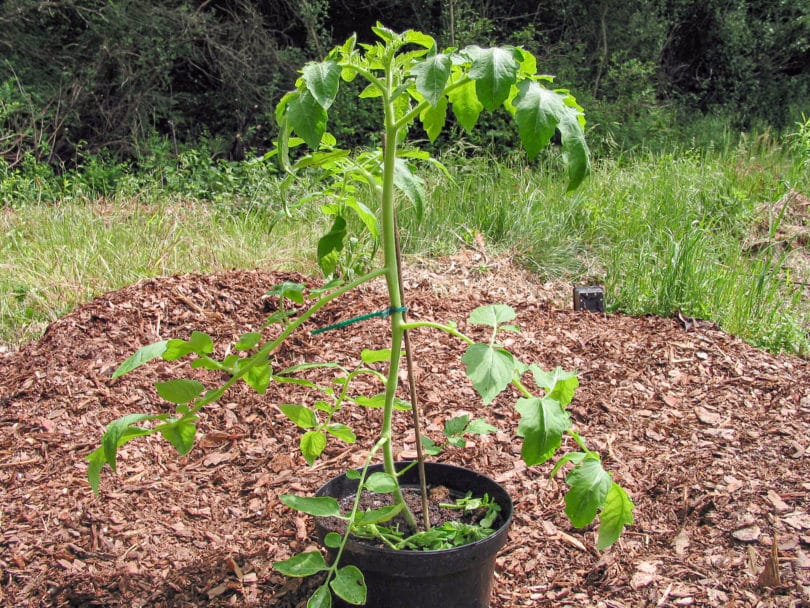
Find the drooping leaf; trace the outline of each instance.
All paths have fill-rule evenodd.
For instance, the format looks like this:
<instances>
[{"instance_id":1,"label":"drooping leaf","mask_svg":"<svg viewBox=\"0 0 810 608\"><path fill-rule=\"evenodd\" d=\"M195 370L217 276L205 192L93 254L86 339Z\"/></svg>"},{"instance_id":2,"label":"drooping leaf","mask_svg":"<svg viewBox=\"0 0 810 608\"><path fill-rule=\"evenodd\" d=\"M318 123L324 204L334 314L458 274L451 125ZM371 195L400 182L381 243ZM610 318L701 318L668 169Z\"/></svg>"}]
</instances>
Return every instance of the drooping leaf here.
<instances>
[{"instance_id":1,"label":"drooping leaf","mask_svg":"<svg viewBox=\"0 0 810 608\"><path fill-rule=\"evenodd\" d=\"M562 147L568 169L568 180L567 191L570 192L576 189L590 173L590 163L589 150L585 140L584 130L578 118L578 114L574 109L569 109L568 113L559 121L558 128L561 134Z\"/></svg>"},{"instance_id":2,"label":"drooping leaf","mask_svg":"<svg viewBox=\"0 0 810 608\"><path fill-rule=\"evenodd\" d=\"M101 446L105 460L114 472L116 469L117 449L129 441L137 437L153 434L155 430L134 426L138 423L162 418L160 416L145 414L128 414L108 424L102 437Z\"/></svg>"},{"instance_id":3,"label":"drooping leaf","mask_svg":"<svg viewBox=\"0 0 810 608\"><path fill-rule=\"evenodd\" d=\"M255 365L248 370L243 377L243 380L254 390L260 395L264 395L272 378L272 369L269 362L265 361Z\"/></svg>"},{"instance_id":4,"label":"drooping leaf","mask_svg":"<svg viewBox=\"0 0 810 608\"><path fill-rule=\"evenodd\" d=\"M340 517L341 515L339 504L335 498L326 496L320 497L308 497L285 494L280 496L281 502L292 509L317 517Z\"/></svg>"},{"instance_id":5,"label":"drooping leaf","mask_svg":"<svg viewBox=\"0 0 810 608\"><path fill-rule=\"evenodd\" d=\"M434 142L440 134L444 127L446 120L448 102L446 98L442 97L437 104L428 107L420 113L420 119L427 135L430 141Z\"/></svg>"},{"instance_id":6,"label":"drooping leaf","mask_svg":"<svg viewBox=\"0 0 810 608\"><path fill-rule=\"evenodd\" d=\"M361 201L352 196L349 196L344 199L344 203L355 212L366 228L371 236L376 239L378 237L379 231L377 216Z\"/></svg>"},{"instance_id":7,"label":"drooping leaf","mask_svg":"<svg viewBox=\"0 0 810 608\"><path fill-rule=\"evenodd\" d=\"M406 162L400 158L395 158L394 180L394 184L414 204L416 211L417 217L420 221L423 215L425 193L423 180L412 172Z\"/></svg>"},{"instance_id":8,"label":"drooping leaf","mask_svg":"<svg viewBox=\"0 0 810 608\"><path fill-rule=\"evenodd\" d=\"M341 423L331 423L326 428L327 433L349 444L356 442L356 435L350 427Z\"/></svg>"},{"instance_id":9,"label":"drooping leaf","mask_svg":"<svg viewBox=\"0 0 810 608\"><path fill-rule=\"evenodd\" d=\"M165 351L169 340L163 340L152 344L144 346L139 349L127 359L113 372L112 377L114 379L126 374L147 362L155 358L162 356Z\"/></svg>"},{"instance_id":10,"label":"drooping leaf","mask_svg":"<svg viewBox=\"0 0 810 608\"><path fill-rule=\"evenodd\" d=\"M412 71L416 78L415 82L417 91L426 99L431 106L436 106L440 100L444 98L444 91L451 72L451 60L449 56L442 54L438 54L427 58L413 66Z\"/></svg>"},{"instance_id":11,"label":"drooping leaf","mask_svg":"<svg viewBox=\"0 0 810 608\"><path fill-rule=\"evenodd\" d=\"M591 523L605 503L606 497L613 483L611 477L603 468L600 460L593 457L588 457L567 475L566 482L570 488L564 498L566 514L573 525L578 528L583 527Z\"/></svg>"},{"instance_id":12,"label":"drooping leaf","mask_svg":"<svg viewBox=\"0 0 810 608\"><path fill-rule=\"evenodd\" d=\"M489 326L494 328L503 323L509 322L516 317L516 313L510 306L501 304L481 306L473 310L468 317L468 322L472 324Z\"/></svg>"},{"instance_id":13,"label":"drooping leaf","mask_svg":"<svg viewBox=\"0 0 810 608\"><path fill-rule=\"evenodd\" d=\"M300 450L306 461L310 466L321 455L326 447L327 441L326 437L323 432L316 430L306 431L301 438L300 443Z\"/></svg>"},{"instance_id":14,"label":"drooping leaf","mask_svg":"<svg viewBox=\"0 0 810 608\"><path fill-rule=\"evenodd\" d=\"M376 493L390 493L395 491L398 487L397 480L390 474L383 472L374 472L366 480L364 486L370 491Z\"/></svg>"},{"instance_id":15,"label":"drooping leaf","mask_svg":"<svg viewBox=\"0 0 810 608\"><path fill-rule=\"evenodd\" d=\"M167 381L160 381L155 383L155 387L160 397L174 404L184 404L189 403L199 396L205 390L205 386L200 381L189 379L174 379Z\"/></svg>"},{"instance_id":16,"label":"drooping leaf","mask_svg":"<svg viewBox=\"0 0 810 608\"><path fill-rule=\"evenodd\" d=\"M287 103L286 117L292 130L300 136L311 149L317 150L326 131L327 113L310 92L305 89L290 97Z\"/></svg>"},{"instance_id":17,"label":"drooping leaf","mask_svg":"<svg viewBox=\"0 0 810 608\"><path fill-rule=\"evenodd\" d=\"M508 48L495 47L479 50L470 68L469 75L475 82L477 97L485 109L492 111L501 105L509 96L512 85L515 84L519 65L515 57L514 49Z\"/></svg>"},{"instance_id":18,"label":"drooping leaf","mask_svg":"<svg viewBox=\"0 0 810 608\"><path fill-rule=\"evenodd\" d=\"M328 569L329 568L320 552L314 551L300 553L286 560L274 562L273 566L277 571L286 576L297 577L306 577Z\"/></svg>"},{"instance_id":19,"label":"drooping leaf","mask_svg":"<svg viewBox=\"0 0 810 608\"><path fill-rule=\"evenodd\" d=\"M313 62L306 64L302 71L307 89L320 106L327 111L332 104L338 92L342 68L337 62L331 61L324 61L322 62Z\"/></svg>"},{"instance_id":20,"label":"drooping leaf","mask_svg":"<svg viewBox=\"0 0 810 608\"><path fill-rule=\"evenodd\" d=\"M512 355L506 351L487 344L472 344L462 357L462 362L466 364L467 375L476 390L483 399L484 404L489 404L507 387L514 377L514 361Z\"/></svg>"},{"instance_id":21,"label":"drooping leaf","mask_svg":"<svg viewBox=\"0 0 810 608\"><path fill-rule=\"evenodd\" d=\"M597 548L602 551L614 544L621 534L625 526L630 525L634 523L633 511L635 506L625 490L618 484L613 482L605 500L605 505L600 514L600 521L598 535Z\"/></svg>"},{"instance_id":22,"label":"drooping leaf","mask_svg":"<svg viewBox=\"0 0 810 608\"><path fill-rule=\"evenodd\" d=\"M472 132L483 109L483 106L477 97L475 81L469 81L453 89L448 95L449 100L451 104L453 113L456 119L468 133Z\"/></svg>"},{"instance_id":23,"label":"drooping leaf","mask_svg":"<svg viewBox=\"0 0 810 608\"><path fill-rule=\"evenodd\" d=\"M307 601L306 608L332 608L332 594L327 583L324 583L316 589L316 590Z\"/></svg>"},{"instance_id":24,"label":"drooping leaf","mask_svg":"<svg viewBox=\"0 0 810 608\"><path fill-rule=\"evenodd\" d=\"M94 494L98 495L100 490L100 473L105 463L107 462L103 446L101 446L86 456L86 460L88 461L88 468L87 475L88 481Z\"/></svg>"},{"instance_id":25,"label":"drooping leaf","mask_svg":"<svg viewBox=\"0 0 810 608\"><path fill-rule=\"evenodd\" d=\"M181 456L187 454L193 446L197 428L192 419L182 418L181 419L157 426L155 430L159 431L164 438L174 447Z\"/></svg>"},{"instance_id":26,"label":"drooping leaf","mask_svg":"<svg viewBox=\"0 0 810 608\"><path fill-rule=\"evenodd\" d=\"M330 583L331 588L335 594L349 604L358 606L366 603L367 590L362 572L355 566L349 565L338 569L334 577Z\"/></svg>"},{"instance_id":27,"label":"drooping leaf","mask_svg":"<svg viewBox=\"0 0 810 608\"><path fill-rule=\"evenodd\" d=\"M521 451L521 455L525 463L529 466L541 464L551 458L560 446L563 434L571 425L569 415L566 411L562 409L557 401L548 397L541 398L522 398L518 400L515 407L521 417L518 427L518 435L523 438L523 445Z\"/></svg>"},{"instance_id":28,"label":"drooping leaf","mask_svg":"<svg viewBox=\"0 0 810 608\"><path fill-rule=\"evenodd\" d=\"M555 104L561 104L558 95L548 90L535 81L525 80L518 85L520 91L515 100L516 111L515 116L521 141L529 159L533 160L543 148L547 146L555 132L559 119L560 107L554 108Z\"/></svg>"},{"instance_id":29,"label":"drooping leaf","mask_svg":"<svg viewBox=\"0 0 810 608\"><path fill-rule=\"evenodd\" d=\"M306 429L311 429L317 425L317 417L315 413L307 407L295 404L283 404L278 407L290 420L300 427Z\"/></svg>"},{"instance_id":30,"label":"drooping leaf","mask_svg":"<svg viewBox=\"0 0 810 608\"><path fill-rule=\"evenodd\" d=\"M567 407L573 399L576 388L580 385L576 372L563 370L560 366L549 372L546 372L536 365L530 365L530 369L537 385L546 390L546 396L556 400L563 408Z\"/></svg>"},{"instance_id":31,"label":"drooping leaf","mask_svg":"<svg viewBox=\"0 0 810 608\"><path fill-rule=\"evenodd\" d=\"M345 219L341 216L337 216L329 232L318 241L317 250L317 256L319 265L324 275L329 276L334 272L338 265L340 253L343 248L344 240L347 234L347 225Z\"/></svg>"}]
</instances>

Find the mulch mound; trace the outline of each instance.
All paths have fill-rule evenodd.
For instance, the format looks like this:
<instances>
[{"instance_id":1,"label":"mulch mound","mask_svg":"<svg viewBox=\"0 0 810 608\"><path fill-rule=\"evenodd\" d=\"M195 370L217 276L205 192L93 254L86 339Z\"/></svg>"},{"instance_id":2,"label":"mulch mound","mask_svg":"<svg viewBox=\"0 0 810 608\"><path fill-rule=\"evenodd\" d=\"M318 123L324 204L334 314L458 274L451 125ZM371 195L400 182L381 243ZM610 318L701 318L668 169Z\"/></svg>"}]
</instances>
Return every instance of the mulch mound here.
<instances>
[{"instance_id":1,"label":"mulch mound","mask_svg":"<svg viewBox=\"0 0 810 608\"><path fill-rule=\"evenodd\" d=\"M596 553L594 529L574 530L562 514L562 478L548 479L550 465L528 469L520 462L512 393L482 407L459 366L462 345L437 332L413 332L418 381L428 433L439 439L443 419L461 412L484 417L502 431L443 453L438 459L482 471L505 485L515 499L516 515L509 542L499 555L491 605L496 608L523 606L810 606L810 361L761 352L701 321L575 312L552 305L549 291L513 269L482 267L470 272L455 262L436 268L417 267L407 274L410 318L456 322L467 332L466 315L479 304L502 301L515 307L522 332L508 335L510 348L522 361L579 370L581 386L570 409L576 425L637 503L636 522L610 551ZM316 465L308 468L298 452L299 433L274 406L284 403L312 403L316 396L298 387L272 385L262 397L239 385L203 415L195 448L183 458L157 437L134 441L121 450L117 475L105 470L99 498L87 486L85 456L97 446L104 425L127 412L165 411L150 384L158 380L193 374L211 384L219 380L213 372L191 371L184 362L153 362L114 382L110 373L140 345L204 329L217 341L220 355L242 333L259 327L279 302L265 295L269 287L286 280L312 281L286 273L237 271L207 276L192 275L149 280L91 301L50 326L41 340L0 359L0 605L79 607L303 606L311 582L287 579L274 572L271 563L312 545L312 522L281 505L280 494L310 492L346 468L360 464L367 440L350 447L335 441ZM276 354L275 366L330 359L354 367L362 348L382 348L388 335L385 320L375 319L313 337L301 330ZM384 308L383 286L375 283L330 305L314 317L307 330ZM346 408L339 417L364 439L378 427L379 411ZM414 440L406 435L399 440L401 457L412 455ZM372 395L380 386L358 386ZM407 413L396 422L404 432Z\"/></svg>"}]
</instances>

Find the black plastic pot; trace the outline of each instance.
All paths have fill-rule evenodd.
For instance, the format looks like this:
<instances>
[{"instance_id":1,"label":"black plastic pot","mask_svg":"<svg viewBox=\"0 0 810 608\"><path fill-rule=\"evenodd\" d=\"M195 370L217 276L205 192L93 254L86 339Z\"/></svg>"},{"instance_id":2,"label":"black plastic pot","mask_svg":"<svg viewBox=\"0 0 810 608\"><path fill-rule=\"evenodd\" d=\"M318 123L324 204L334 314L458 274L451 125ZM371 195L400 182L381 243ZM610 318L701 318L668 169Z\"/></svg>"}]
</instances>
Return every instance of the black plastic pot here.
<instances>
[{"instance_id":1,"label":"black plastic pot","mask_svg":"<svg viewBox=\"0 0 810 608\"><path fill-rule=\"evenodd\" d=\"M429 485L446 487L452 493L462 497L470 490L475 497L487 494L501 506L501 525L492 535L480 541L456 548L433 551L400 551L372 546L358 541L349 540L341 558L341 565L355 565L363 572L368 591L366 608L484 608L488 607L497 551L505 544L512 517L513 507L511 499L505 490L493 480L464 468L438 463L425 463L426 477ZM331 496L340 499L356 492L358 482L343 475L333 479L318 490L317 496ZM418 471L415 465L400 477L402 487L418 487ZM317 532L323 537L327 531L316 521ZM344 608L349 606L336 597L334 606ZM369 466L369 473L382 470L382 465ZM397 471L404 468L410 463L396 463Z\"/></svg>"}]
</instances>

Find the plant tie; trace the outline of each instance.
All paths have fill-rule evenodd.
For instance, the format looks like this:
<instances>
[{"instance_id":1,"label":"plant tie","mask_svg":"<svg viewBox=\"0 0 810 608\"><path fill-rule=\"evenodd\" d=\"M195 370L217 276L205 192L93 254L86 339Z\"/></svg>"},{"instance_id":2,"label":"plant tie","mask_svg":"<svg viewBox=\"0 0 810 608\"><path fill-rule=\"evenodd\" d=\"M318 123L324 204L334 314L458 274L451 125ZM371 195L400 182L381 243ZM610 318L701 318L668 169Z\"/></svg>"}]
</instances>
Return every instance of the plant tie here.
<instances>
[{"instance_id":1,"label":"plant tie","mask_svg":"<svg viewBox=\"0 0 810 608\"><path fill-rule=\"evenodd\" d=\"M389 308L355 317L311 331L311 335L315 335L336 329L338 329L376 317L384 318L396 313L404 313L408 311L408 307L387 307Z\"/></svg>"}]
</instances>

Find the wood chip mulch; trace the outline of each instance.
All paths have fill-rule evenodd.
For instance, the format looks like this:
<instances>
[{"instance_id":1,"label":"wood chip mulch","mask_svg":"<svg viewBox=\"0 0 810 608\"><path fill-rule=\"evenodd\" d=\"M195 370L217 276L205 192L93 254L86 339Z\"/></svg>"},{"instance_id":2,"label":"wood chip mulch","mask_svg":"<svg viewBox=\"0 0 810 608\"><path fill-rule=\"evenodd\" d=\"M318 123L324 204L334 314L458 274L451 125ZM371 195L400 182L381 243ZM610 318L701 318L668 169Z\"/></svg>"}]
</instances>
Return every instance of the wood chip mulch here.
<instances>
[{"instance_id":1,"label":"wood chip mulch","mask_svg":"<svg viewBox=\"0 0 810 608\"><path fill-rule=\"evenodd\" d=\"M505 302L516 308L522 332L508 336L511 350L524 361L579 370L581 385L571 409L575 423L637 503L636 522L610 551L596 553L594 529L573 530L562 513L561 478L549 479L550 465L528 469L520 462L512 393L483 408L458 365L462 346L438 332L414 332L418 382L428 430L437 440L444 418L462 412L484 417L503 431L445 452L438 458L486 473L505 485L517 504L509 542L498 557L491 607L810 606L810 361L761 352L701 321L574 312L555 290L495 261L471 266L458 259L441 265L413 267L407 275L410 318L457 322L465 331L468 312L482 303ZM279 576L271 564L311 545L312 522L281 505L280 494L309 492L346 468L359 465L380 412L343 409L339 416L363 438L355 447L333 442L322 460L308 469L298 451L299 432L274 407L285 402L312 403L314 394L273 384L264 397L237 386L202 418L196 447L183 458L157 438L133 441L121 451L117 475L104 471L101 496L95 498L86 482L85 455L96 447L104 425L127 412L164 411L151 383L189 373L215 383L213 372L190 371L183 362L154 362L115 382L110 373L140 345L205 329L218 342L220 355L243 332L256 329L279 302L265 291L284 280L312 281L288 273L236 271L208 276L192 275L149 280L90 301L50 326L40 341L0 357L0 605L19 607L91 607L304 606L308 583ZM376 319L313 337L301 330L276 357L276 367L309 360L357 364L362 347L383 347L387 333L385 320ZM384 308L383 286L375 283L330 305L315 316L308 330ZM401 438L400 456L413 454L413 438ZM358 387L372 395L381 388L370 384ZM396 422L404 430L407 413Z\"/></svg>"}]
</instances>

